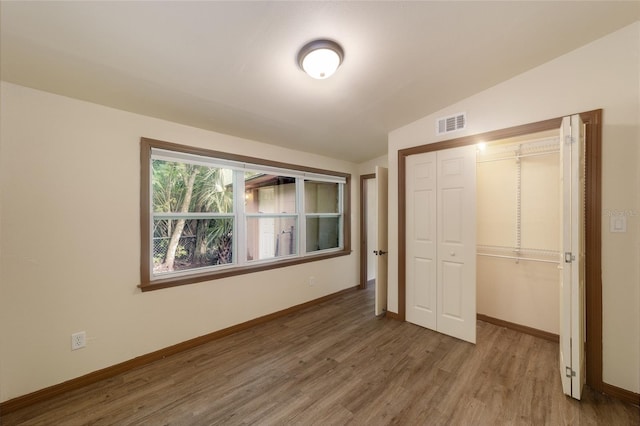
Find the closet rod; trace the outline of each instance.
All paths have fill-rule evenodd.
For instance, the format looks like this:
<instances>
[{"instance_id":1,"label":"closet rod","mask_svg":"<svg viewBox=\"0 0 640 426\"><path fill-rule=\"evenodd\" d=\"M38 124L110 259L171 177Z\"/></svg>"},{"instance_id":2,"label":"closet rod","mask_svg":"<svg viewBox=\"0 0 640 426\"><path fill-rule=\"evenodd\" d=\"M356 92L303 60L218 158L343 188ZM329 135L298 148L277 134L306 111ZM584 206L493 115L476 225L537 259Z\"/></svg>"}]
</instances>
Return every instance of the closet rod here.
<instances>
[{"instance_id":1,"label":"closet rod","mask_svg":"<svg viewBox=\"0 0 640 426\"><path fill-rule=\"evenodd\" d=\"M550 151L545 152L528 154L516 155L509 157L500 158L494 159L478 160L475 162L480 163L491 162L509 160L516 160L520 158L530 157L535 156L547 155L560 152L559 150L554 150Z\"/></svg>"},{"instance_id":2,"label":"closet rod","mask_svg":"<svg viewBox=\"0 0 640 426\"><path fill-rule=\"evenodd\" d=\"M513 256L499 255L479 253L476 255L481 256L499 258L510 259L518 261L522 260L529 261L548 263L560 264L560 261L549 260L541 259L526 257Z\"/></svg>"},{"instance_id":3,"label":"closet rod","mask_svg":"<svg viewBox=\"0 0 640 426\"><path fill-rule=\"evenodd\" d=\"M475 247L479 251L483 251L499 250L511 252L523 252L542 255L543 256L559 256L560 252L558 251L546 249L522 248L515 247L511 246L507 246L485 245L480 244Z\"/></svg>"}]
</instances>

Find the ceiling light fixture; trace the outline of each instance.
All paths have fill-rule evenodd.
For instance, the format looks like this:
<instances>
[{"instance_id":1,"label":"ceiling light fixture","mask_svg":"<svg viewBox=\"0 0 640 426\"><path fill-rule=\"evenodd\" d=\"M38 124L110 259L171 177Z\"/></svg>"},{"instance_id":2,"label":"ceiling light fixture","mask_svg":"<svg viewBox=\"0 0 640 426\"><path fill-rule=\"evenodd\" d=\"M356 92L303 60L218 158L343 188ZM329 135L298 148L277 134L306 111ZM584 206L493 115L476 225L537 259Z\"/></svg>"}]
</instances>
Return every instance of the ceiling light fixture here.
<instances>
[{"instance_id":1,"label":"ceiling light fixture","mask_svg":"<svg viewBox=\"0 0 640 426\"><path fill-rule=\"evenodd\" d=\"M312 41L303 46L298 54L298 63L301 69L310 76L316 79L324 79L329 77L335 72L342 62L344 55L342 47L337 43L330 40L321 39Z\"/></svg>"}]
</instances>

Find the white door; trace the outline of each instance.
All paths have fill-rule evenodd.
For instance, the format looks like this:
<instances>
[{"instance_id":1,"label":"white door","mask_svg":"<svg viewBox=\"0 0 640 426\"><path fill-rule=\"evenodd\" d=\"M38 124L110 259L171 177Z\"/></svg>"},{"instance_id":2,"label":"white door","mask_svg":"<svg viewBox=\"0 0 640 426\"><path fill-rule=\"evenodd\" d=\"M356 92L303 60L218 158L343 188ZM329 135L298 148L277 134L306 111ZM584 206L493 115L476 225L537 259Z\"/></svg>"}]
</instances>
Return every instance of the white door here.
<instances>
[{"instance_id":1,"label":"white door","mask_svg":"<svg viewBox=\"0 0 640 426\"><path fill-rule=\"evenodd\" d=\"M267 259L275 257L275 222L274 218L259 218L259 259ZM275 212L275 189L272 187L258 189L258 197L259 203L258 208L261 213L271 213Z\"/></svg>"},{"instance_id":2,"label":"white door","mask_svg":"<svg viewBox=\"0 0 640 426\"><path fill-rule=\"evenodd\" d=\"M377 239L377 249L375 250L376 266L375 291L375 315L380 315L387 310L387 270L388 258L387 254L388 246L388 221L387 217L388 213L388 169L383 167L376 166L375 171L376 177L375 181L376 185Z\"/></svg>"},{"instance_id":3,"label":"white door","mask_svg":"<svg viewBox=\"0 0 640 426\"><path fill-rule=\"evenodd\" d=\"M585 331L585 261L584 216L585 211L584 196L585 185L584 167L585 163L584 146L584 126L578 114L563 118L561 130L561 151L563 196L562 207L562 263L560 305L560 370L564 393L580 400L582 388L586 378L584 349Z\"/></svg>"},{"instance_id":4,"label":"white door","mask_svg":"<svg viewBox=\"0 0 640 426\"><path fill-rule=\"evenodd\" d=\"M437 306L436 243L437 239L436 218L437 214L436 203L436 152L430 152L406 157L406 190L406 262L405 266L406 276L406 321L434 330L437 330Z\"/></svg>"},{"instance_id":5,"label":"white door","mask_svg":"<svg viewBox=\"0 0 640 426\"><path fill-rule=\"evenodd\" d=\"M409 156L406 165L406 236L407 241L406 286L406 315L407 321L474 343L476 339L476 229L475 214L476 206L475 183L476 171L475 146L457 148Z\"/></svg>"},{"instance_id":6,"label":"white door","mask_svg":"<svg viewBox=\"0 0 640 426\"><path fill-rule=\"evenodd\" d=\"M438 237L437 254L438 296L437 300L438 322L438 331L474 343L476 339L476 165L475 146L464 147L440 151L437 156L438 174L437 184L438 208L437 217Z\"/></svg>"}]
</instances>

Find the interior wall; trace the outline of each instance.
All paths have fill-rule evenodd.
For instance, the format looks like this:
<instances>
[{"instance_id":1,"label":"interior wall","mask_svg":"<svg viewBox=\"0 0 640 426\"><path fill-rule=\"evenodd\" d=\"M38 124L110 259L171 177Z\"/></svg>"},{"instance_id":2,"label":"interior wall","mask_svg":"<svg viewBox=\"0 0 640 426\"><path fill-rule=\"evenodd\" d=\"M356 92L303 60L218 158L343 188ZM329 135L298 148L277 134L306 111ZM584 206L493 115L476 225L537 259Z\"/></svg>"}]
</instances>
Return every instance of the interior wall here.
<instances>
[{"instance_id":1,"label":"interior wall","mask_svg":"<svg viewBox=\"0 0 640 426\"><path fill-rule=\"evenodd\" d=\"M359 175L363 175L375 173L375 167L378 166L388 168L388 154L383 155L365 162L358 165L358 171Z\"/></svg>"},{"instance_id":2,"label":"interior wall","mask_svg":"<svg viewBox=\"0 0 640 426\"><path fill-rule=\"evenodd\" d=\"M391 132L389 136L389 188L398 188L397 150L458 137L486 132L601 108L603 109L602 203L603 207L602 240L603 330L603 382L640 394L640 271L637 265L640 258L639 193L633 183L638 180L638 161L640 102L640 21L626 27L538 67ZM398 303L398 208L398 197L396 191L389 191L389 310L397 313ZM464 130L444 136L435 135L435 122L437 118L463 112L467 112L467 126ZM606 216L617 212L628 215L628 229L626 233L610 233Z\"/></svg>"},{"instance_id":3,"label":"interior wall","mask_svg":"<svg viewBox=\"0 0 640 426\"><path fill-rule=\"evenodd\" d=\"M559 335L559 312L560 272L558 263L539 262L525 259L530 258L552 261L557 260L560 249L560 202L561 198L560 175L560 160L558 152L523 157L519 160L520 174L520 244L517 237L518 162L511 152L518 146L506 141L493 141L488 149L478 152L476 197L477 195L477 235L478 253L501 256L518 256L511 248L522 247L521 260L477 255L477 313ZM535 140L546 140L558 142L559 135L557 131L555 136L530 135L521 139L517 144ZM509 151L508 159L494 161L496 156L491 147ZM543 252L556 252L555 256Z\"/></svg>"},{"instance_id":4,"label":"interior wall","mask_svg":"<svg viewBox=\"0 0 640 426\"><path fill-rule=\"evenodd\" d=\"M291 150L147 117L1 82L0 102L0 207L0 401L5 401L163 348L357 285L359 279L359 208L358 166L348 162ZM137 287L140 283L140 146L141 136L177 143L352 174L351 211L352 255L211 281L143 293ZM70 351L70 335L79 331L87 332L87 348Z\"/></svg>"}]
</instances>

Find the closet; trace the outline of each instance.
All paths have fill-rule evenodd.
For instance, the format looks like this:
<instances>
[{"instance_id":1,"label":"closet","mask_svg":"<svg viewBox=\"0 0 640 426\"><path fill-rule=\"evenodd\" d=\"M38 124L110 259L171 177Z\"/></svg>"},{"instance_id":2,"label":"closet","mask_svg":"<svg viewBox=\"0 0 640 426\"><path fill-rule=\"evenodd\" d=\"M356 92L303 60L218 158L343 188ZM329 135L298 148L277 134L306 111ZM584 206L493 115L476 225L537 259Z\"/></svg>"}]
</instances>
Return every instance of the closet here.
<instances>
[{"instance_id":1,"label":"closet","mask_svg":"<svg viewBox=\"0 0 640 426\"><path fill-rule=\"evenodd\" d=\"M585 160L584 125L579 115L563 117L560 129L491 143L478 149L477 156L477 309L479 317L502 320L559 337L559 369L564 393L579 400L586 379L585 346L585 211Z\"/></svg>"},{"instance_id":2,"label":"closet","mask_svg":"<svg viewBox=\"0 0 640 426\"><path fill-rule=\"evenodd\" d=\"M485 144L475 140L476 136L408 149L399 153L400 175L404 196L400 201L405 221L399 240L403 243L404 276L400 276L399 289L405 289L406 321L474 343L476 338L476 317L496 320L547 335L559 337L559 369L565 394L579 399L585 379L585 282L586 276L585 127L580 114L545 121L544 132L525 134L508 130L514 137Z\"/></svg>"},{"instance_id":3,"label":"closet","mask_svg":"<svg viewBox=\"0 0 640 426\"><path fill-rule=\"evenodd\" d=\"M481 318L501 320L543 331L555 335L559 335L559 275L561 232L561 204L562 197L560 157L560 130L527 135L510 139L491 142L478 147L476 167L477 181L477 312Z\"/></svg>"},{"instance_id":4,"label":"closet","mask_svg":"<svg viewBox=\"0 0 640 426\"><path fill-rule=\"evenodd\" d=\"M473 331L455 333L444 330L463 328L465 318L475 324L476 312L483 318L500 320L559 335L559 267L561 235L560 132L555 130L481 144L408 156L406 165L407 193L407 321L469 341L475 342ZM466 169L468 173L466 184L451 179ZM474 303L473 311L465 303Z\"/></svg>"}]
</instances>

